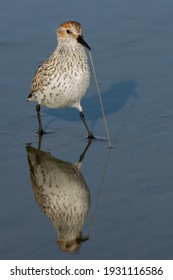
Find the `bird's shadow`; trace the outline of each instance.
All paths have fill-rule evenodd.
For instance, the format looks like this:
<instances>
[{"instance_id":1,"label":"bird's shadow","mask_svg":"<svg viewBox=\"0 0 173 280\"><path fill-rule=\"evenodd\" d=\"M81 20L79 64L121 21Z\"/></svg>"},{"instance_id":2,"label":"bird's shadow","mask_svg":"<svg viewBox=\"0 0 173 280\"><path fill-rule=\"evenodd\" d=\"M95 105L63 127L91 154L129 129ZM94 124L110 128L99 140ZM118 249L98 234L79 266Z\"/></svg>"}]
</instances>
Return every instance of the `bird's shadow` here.
<instances>
[{"instance_id":1,"label":"bird's shadow","mask_svg":"<svg viewBox=\"0 0 173 280\"><path fill-rule=\"evenodd\" d=\"M135 89L137 85L134 81L122 81L124 82L119 82L114 84L106 91L102 93L101 94L103 104L106 117L118 111L123 108L130 98L132 96L135 100L137 97L137 93L136 95ZM91 96L83 98L81 104L82 102L83 111L87 121L92 121L92 129L94 129L96 121L101 118L102 118L102 114L98 96L98 94L96 94ZM71 110L64 108L66 109L58 109L58 110L46 108L44 112L52 117L47 124L46 127L47 128L49 127L51 123L58 119L62 119L66 121L79 121L79 115L76 109L75 110L71 109Z\"/></svg>"}]
</instances>

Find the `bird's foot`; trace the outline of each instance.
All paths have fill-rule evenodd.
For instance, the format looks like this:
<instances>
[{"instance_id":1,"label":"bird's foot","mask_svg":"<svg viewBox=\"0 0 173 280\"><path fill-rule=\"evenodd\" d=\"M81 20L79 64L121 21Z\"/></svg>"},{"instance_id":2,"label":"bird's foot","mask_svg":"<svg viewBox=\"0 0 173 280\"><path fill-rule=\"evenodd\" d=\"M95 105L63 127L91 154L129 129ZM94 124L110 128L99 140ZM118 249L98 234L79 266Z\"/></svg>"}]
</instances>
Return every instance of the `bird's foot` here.
<instances>
[{"instance_id":1,"label":"bird's foot","mask_svg":"<svg viewBox=\"0 0 173 280\"><path fill-rule=\"evenodd\" d=\"M93 135L92 133L88 134L87 140L88 139L91 140L96 139Z\"/></svg>"},{"instance_id":2,"label":"bird's foot","mask_svg":"<svg viewBox=\"0 0 173 280\"><path fill-rule=\"evenodd\" d=\"M39 136L42 136L47 133L42 129L40 129L41 130L38 130L37 134L38 132Z\"/></svg>"}]
</instances>

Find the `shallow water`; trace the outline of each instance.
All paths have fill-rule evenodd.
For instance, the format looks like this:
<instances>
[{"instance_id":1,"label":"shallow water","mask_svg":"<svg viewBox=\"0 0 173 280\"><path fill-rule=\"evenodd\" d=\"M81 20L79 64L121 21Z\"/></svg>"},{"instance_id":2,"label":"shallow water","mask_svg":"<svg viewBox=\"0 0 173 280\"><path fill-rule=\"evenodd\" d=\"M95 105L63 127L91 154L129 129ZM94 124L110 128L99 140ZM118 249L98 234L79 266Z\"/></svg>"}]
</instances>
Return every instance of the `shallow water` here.
<instances>
[{"instance_id":1,"label":"shallow water","mask_svg":"<svg viewBox=\"0 0 173 280\"><path fill-rule=\"evenodd\" d=\"M141 1L135 0L111 1L90 0L83 4L78 0L73 3L69 1L63 2L41 0L28 2L20 0L12 1L1 1L0 16L0 29L1 33L0 44L0 92L1 112L0 131L1 185L0 208L0 259L173 259L173 207L172 170L173 134L172 77L173 59L172 16L173 2L168 0L163 1L159 0ZM107 149L107 140L94 140L84 155L80 171L86 183L90 196L90 206L82 230L84 237L88 236L89 240L82 243L77 253L71 254L62 251L56 241L56 231L51 221L40 208L34 194L30 178L30 167L27 157L26 146L38 147L37 124L35 105L26 102L34 72L41 61L47 58L56 45L55 29L64 21L71 19L83 24L85 39L91 47L101 91L111 138L113 149ZM65 165L68 161L73 164L77 163L87 144L85 130L77 112L71 109L55 110L43 108L42 113L44 127L49 133L43 137L41 150L52 155L53 161L62 160ZM92 80L91 85L82 103L87 121L94 134L102 138L106 137L104 126L94 80Z\"/></svg>"}]
</instances>

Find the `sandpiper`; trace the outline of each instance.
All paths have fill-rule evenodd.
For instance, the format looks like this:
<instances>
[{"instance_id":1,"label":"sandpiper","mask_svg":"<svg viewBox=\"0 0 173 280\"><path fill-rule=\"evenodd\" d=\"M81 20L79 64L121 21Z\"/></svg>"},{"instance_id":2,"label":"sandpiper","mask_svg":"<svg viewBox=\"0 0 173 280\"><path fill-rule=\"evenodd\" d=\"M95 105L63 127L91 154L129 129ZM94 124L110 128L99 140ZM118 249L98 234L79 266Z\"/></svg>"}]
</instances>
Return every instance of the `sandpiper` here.
<instances>
[{"instance_id":1,"label":"sandpiper","mask_svg":"<svg viewBox=\"0 0 173 280\"><path fill-rule=\"evenodd\" d=\"M40 111L40 106L42 105L52 108L75 107L79 112L81 118L87 130L89 139L94 138L86 122L80 102L82 98L85 94L89 86L90 80L90 71L86 54L85 49L91 50L88 44L83 40L82 26L77 22L73 21L69 21L62 24L57 31L57 35L58 43L56 48L49 58L42 63L38 68L35 75L31 86L31 90L27 100L30 101L34 101L37 103L36 108L39 126L39 134L41 135L44 133L41 120Z\"/></svg>"},{"instance_id":2,"label":"sandpiper","mask_svg":"<svg viewBox=\"0 0 173 280\"><path fill-rule=\"evenodd\" d=\"M90 139L87 145L80 157L78 163L74 164L56 158L49 153L33 147L29 145L26 146L30 171L30 175L33 189L37 203L44 213L48 216L55 228L57 233L57 242L62 250L65 252L74 252L78 251L82 243L88 240L90 236L83 236L82 232L88 213L90 205L90 191L80 171L82 161L91 143Z\"/></svg>"}]
</instances>

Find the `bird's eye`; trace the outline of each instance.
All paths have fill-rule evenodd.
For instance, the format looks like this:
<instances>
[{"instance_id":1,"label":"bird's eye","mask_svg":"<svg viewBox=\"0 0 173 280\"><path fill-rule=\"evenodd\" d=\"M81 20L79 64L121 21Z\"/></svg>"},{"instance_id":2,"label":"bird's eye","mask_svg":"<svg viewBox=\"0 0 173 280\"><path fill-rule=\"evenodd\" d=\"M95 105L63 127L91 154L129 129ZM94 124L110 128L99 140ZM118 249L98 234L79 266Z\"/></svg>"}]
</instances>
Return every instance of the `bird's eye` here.
<instances>
[{"instance_id":1,"label":"bird's eye","mask_svg":"<svg viewBox=\"0 0 173 280\"><path fill-rule=\"evenodd\" d=\"M65 31L69 34L72 32L69 30Z\"/></svg>"}]
</instances>

